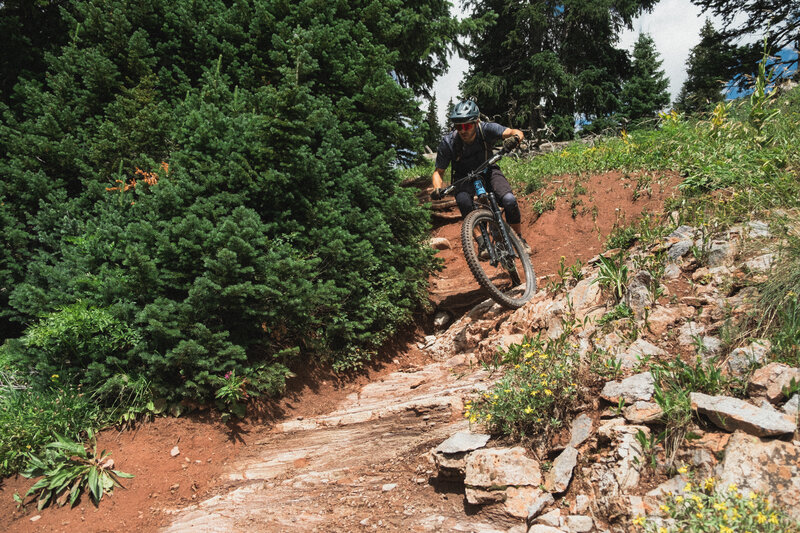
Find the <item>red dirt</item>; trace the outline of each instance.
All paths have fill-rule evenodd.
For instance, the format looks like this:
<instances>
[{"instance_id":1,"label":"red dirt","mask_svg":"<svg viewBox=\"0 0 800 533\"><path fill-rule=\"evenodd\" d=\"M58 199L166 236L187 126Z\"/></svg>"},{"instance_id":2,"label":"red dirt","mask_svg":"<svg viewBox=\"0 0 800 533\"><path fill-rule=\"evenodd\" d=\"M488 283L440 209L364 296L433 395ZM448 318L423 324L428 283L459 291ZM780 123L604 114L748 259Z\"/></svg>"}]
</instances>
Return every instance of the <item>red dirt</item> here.
<instances>
[{"instance_id":1,"label":"red dirt","mask_svg":"<svg viewBox=\"0 0 800 533\"><path fill-rule=\"evenodd\" d=\"M182 418L160 418L128 431L107 430L100 434L98 449L111 451L117 469L136 475L95 508L85 496L75 508L48 508L38 513L33 504L18 510L11 496L15 493L24 494L34 481L19 477L0 481L0 530L20 532L51 532L122 531L133 528L140 532L156 531L170 521L164 508L180 508L209 497L225 488L221 475L232 458L250 453L249 446L263 438L277 421L330 413L344 397L367 383L391 372L427 362L426 355L415 347L425 333L421 327L405 332L386 347L377 362L360 374L345 379L323 370L309 370L293 379L284 399L274 402L262 402L249 411L249 417L237 425L225 425L213 413L197 412ZM555 275L562 255L569 266L578 258L584 262L601 251L606 238L616 223L633 221L644 211L655 213L662 209L666 198L673 195L680 177L673 173L654 175L651 195L632 199L638 175L629 176L613 172L595 176L556 178L544 194L549 194L560 186L568 191L556 201L556 208L535 219L531 206L540 193L520 198L523 215L523 235L533 249L532 260L538 276ZM437 286L449 291L477 288L460 250L460 221L456 219L435 227L433 235L450 239L452 249L439 252L446 269L432 277L432 300L436 300ZM574 183L582 182L587 192L576 197L582 201L574 218L570 204ZM395 502L399 509L386 509L387 516L403 510L403 502ZM172 458L170 452L177 445L181 454Z\"/></svg>"}]
</instances>

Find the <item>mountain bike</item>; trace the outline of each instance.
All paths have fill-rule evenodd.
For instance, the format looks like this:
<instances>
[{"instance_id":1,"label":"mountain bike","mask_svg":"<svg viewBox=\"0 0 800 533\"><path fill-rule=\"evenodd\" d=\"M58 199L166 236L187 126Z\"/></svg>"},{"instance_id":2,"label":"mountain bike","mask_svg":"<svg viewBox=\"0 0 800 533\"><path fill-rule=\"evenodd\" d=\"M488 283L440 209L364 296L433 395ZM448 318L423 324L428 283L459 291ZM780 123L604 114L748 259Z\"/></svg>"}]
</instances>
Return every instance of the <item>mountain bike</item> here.
<instances>
[{"instance_id":1,"label":"mountain bike","mask_svg":"<svg viewBox=\"0 0 800 533\"><path fill-rule=\"evenodd\" d=\"M463 178L454 182L442 191L442 196L452 194L458 184L464 181L469 181L473 183L478 198L474 209L464 219L461 234L463 251L470 270L480 285L489 292L491 298L503 306L513 309L520 308L533 297L536 290L536 277L529 257L515 233L504 220L494 192L486 188L485 183L490 167L507 154L506 150L501 150Z\"/></svg>"}]
</instances>

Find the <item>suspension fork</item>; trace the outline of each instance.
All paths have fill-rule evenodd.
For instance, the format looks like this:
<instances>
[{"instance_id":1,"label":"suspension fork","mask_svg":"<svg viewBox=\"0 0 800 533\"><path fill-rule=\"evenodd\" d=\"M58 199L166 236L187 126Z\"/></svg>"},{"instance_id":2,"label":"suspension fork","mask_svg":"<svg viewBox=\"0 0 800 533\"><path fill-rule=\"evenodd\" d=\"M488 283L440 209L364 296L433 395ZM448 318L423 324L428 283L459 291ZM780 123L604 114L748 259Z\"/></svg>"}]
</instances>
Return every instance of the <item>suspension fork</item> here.
<instances>
[{"instance_id":1,"label":"suspension fork","mask_svg":"<svg viewBox=\"0 0 800 533\"><path fill-rule=\"evenodd\" d=\"M494 192L490 192L488 195L492 213L496 223L500 229L503 240L506 244L506 247L509 253L512 258L517 258L516 252L512 244L507 225L503 222L501 211L497 203Z\"/></svg>"},{"instance_id":2,"label":"suspension fork","mask_svg":"<svg viewBox=\"0 0 800 533\"><path fill-rule=\"evenodd\" d=\"M518 257L511 243L506 224L502 221L502 215L493 192L489 192L479 197L482 198L488 197L489 202L493 216L498 227L500 228L501 236L506 245L508 252L513 259ZM497 265L499 261L499 257L494 244L494 239L491 239L485 224L480 224L479 229L490 256L490 263L493 267Z\"/></svg>"}]
</instances>

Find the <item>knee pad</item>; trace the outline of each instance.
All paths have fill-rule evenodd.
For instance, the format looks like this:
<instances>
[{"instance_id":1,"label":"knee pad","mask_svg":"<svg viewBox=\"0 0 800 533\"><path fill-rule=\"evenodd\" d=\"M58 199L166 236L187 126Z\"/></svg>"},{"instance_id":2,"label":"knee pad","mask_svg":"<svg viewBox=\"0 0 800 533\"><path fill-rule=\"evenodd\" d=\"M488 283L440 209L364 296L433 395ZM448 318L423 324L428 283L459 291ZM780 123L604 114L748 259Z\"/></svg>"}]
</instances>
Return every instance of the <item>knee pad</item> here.
<instances>
[{"instance_id":1,"label":"knee pad","mask_svg":"<svg viewBox=\"0 0 800 533\"><path fill-rule=\"evenodd\" d=\"M501 201L504 208L506 221L510 224L517 224L521 222L521 213L515 196L509 192L502 197Z\"/></svg>"}]
</instances>

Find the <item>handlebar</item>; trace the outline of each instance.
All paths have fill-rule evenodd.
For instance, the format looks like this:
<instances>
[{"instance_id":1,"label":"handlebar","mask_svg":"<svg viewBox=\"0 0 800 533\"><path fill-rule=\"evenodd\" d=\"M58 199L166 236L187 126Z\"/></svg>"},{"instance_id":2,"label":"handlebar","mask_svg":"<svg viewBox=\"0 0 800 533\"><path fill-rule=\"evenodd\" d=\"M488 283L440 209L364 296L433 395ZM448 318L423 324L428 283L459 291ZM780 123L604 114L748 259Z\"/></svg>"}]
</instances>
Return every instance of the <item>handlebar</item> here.
<instances>
[{"instance_id":1,"label":"handlebar","mask_svg":"<svg viewBox=\"0 0 800 533\"><path fill-rule=\"evenodd\" d=\"M458 184L467 180L473 180L488 167L494 164L508 153L502 148L497 154L495 154L490 158L470 172L464 177L452 183L442 191L442 197L452 194Z\"/></svg>"}]
</instances>

